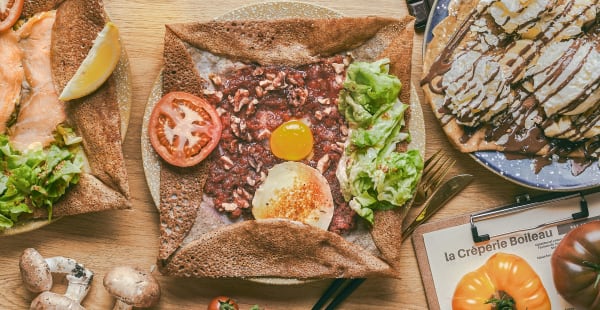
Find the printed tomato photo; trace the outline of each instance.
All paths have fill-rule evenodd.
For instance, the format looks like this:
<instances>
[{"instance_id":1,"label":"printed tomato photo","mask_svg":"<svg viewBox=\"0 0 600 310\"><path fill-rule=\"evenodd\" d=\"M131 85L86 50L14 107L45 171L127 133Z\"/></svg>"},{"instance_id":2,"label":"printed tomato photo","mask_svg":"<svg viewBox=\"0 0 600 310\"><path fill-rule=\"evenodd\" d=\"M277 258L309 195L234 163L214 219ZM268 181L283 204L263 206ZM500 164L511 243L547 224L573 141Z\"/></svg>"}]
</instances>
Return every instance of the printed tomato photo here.
<instances>
[{"instance_id":1,"label":"printed tomato photo","mask_svg":"<svg viewBox=\"0 0 600 310\"><path fill-rule=\"evenodd\" d=\"M454 293L452 304L453 310L462 310L521 309L536 310L551 309L550 301L546 290L539 276L524 259L517 255L504 253L496 253L487 260L484 265L474 271L465 274L459 282Z\"/></svg>"}]
</instances>

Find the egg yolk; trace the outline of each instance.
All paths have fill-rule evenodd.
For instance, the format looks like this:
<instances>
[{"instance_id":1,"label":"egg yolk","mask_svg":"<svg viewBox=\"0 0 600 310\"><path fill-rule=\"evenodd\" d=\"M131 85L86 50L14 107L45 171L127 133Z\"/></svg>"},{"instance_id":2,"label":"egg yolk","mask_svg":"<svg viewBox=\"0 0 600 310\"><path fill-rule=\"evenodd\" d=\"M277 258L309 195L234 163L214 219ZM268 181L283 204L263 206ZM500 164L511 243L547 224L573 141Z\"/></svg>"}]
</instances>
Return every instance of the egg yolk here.
<instances>
[{"instance_id":1,"label":"egg yolk","mask_svg":"<svg viewBox=\"0 0 600 310\"><path fill-rule=\"evenodd\" d=\"M272 132L270 139L270 147L273 154L277 157L285 160L296 161L300 160L306 157L311 153L313 146L313 136L311 130L306 124L299 120L291 120L284 123Z\"/></svg>"}]
</instances>

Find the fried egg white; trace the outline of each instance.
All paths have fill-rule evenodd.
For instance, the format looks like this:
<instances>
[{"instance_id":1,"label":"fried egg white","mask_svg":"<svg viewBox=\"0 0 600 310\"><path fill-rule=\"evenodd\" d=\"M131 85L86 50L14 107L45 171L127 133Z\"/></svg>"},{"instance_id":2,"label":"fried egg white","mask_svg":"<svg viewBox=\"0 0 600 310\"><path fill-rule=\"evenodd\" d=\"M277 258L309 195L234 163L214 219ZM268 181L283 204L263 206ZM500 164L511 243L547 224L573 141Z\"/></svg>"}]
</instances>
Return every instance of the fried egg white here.
<instances>
[{"instance_id":1,"label":"fried egg white","mask_svg":"<svg viewBox=\"0 0 600 310\"><path fill-rule=\"evenodd\" d=\"M252 203L252 213L257 220L263 219L282 218L300 222L323 229L327 230L333 216L334 204L329 184L322 174L317 170L305 164L297 162L284 162L269 169L267 177L264 182L256 191Z\"/></svg>"}]
</instances>

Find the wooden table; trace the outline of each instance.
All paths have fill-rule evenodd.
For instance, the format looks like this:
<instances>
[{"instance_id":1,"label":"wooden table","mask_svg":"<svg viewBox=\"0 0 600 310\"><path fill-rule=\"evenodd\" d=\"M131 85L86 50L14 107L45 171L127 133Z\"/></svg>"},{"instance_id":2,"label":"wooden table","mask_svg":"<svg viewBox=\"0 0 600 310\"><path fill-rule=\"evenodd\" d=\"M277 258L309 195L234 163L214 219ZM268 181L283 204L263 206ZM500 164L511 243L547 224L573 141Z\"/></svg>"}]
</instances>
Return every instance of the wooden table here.
<instances>
[{"instance_id":1,"label":"wooden table","mask_svg":"<svg viewBox=\"0 0 600 310\"><path fill-rule=\"evenodd\" d=\"M19 273L18 262L21 252L28 247L34 247L46 257L62 255L73 258L84 264L96 273L90 292L83 303L88 309L109 309L114 302L102 286L102 280L108 269L114 266L131 264L149 269L155 262L158 249L158 215L147 187L141 161L140 136L145 105L152 85L162 65L162 44L165 24L174 22L205 21L252 2L237 0L154 0L106 0L105 5L111 17L120 28L130 59L133 78L133 103L129 128L125 141L124 150L133 200L133 209L129 211L111 211L65 218L36 231L0 239L0 309L25 309L35 296L23 288ZM158 309L203 309L213 296L224 294L239 300L242 310L256 304L266 309L309 309L331 281L317 281L302 285L284 286L267 285L241 280L174 279L156 274L162 287L162 295ZM513 184L483 168L467 155L456 152L447 141L428 105L423 104L427 138L427 156L439 148L446 149L457 161L452 173L472 173L477 179L432 219L433 221L459 214L476 211L509 203L514 195L532 191ZM426 300L412 245L409 240L403 246L402 279L369 279L343 304L343 309L427 309ZM349 0L345 1L306 1L333 9L349 16L374 15L398 17L408 14L403 0L373 0L369 1ZM421 57L422 35L416 35L413 65L415 82L421 75ZM54 291L64 292L64 283L59 283Z\"/></svg>"}]
</instances>

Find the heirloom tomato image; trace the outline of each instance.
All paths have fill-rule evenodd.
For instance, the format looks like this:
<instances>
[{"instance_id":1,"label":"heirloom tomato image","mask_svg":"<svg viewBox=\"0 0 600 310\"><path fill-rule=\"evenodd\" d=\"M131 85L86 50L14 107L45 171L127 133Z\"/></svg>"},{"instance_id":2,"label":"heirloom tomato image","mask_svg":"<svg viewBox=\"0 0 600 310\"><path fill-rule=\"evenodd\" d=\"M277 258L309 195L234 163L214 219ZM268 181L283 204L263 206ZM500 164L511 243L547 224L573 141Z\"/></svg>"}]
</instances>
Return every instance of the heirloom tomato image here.
<instances>
[{"instance_id":1,"label":"heirloom tomato image","mask_svg":"<svg viewBox=\"0 0 600 310\"><path fill-rule=\"evenodd\" d=\"M559 294L567 301L578 309L600 309L600 287L598 287L600 278L600 221L592 221L584 224L575 228L565 235L553 253L551 261L554 284Z\"/></svg>"},{"instance_id":2,"label":"heirloom tomato image","mask_svg":"<svg viewBox=\"0 0 600 310\"><path fill-rule=\"evenodd\" d=\"M452 305L454 310L465 310L516 309L539 310L551 308L550 301L545 288L538 275L522 257L513 254L497 253L492 256L479 268L464 275L458 283L453 296Z\"/></svg>"}]
</instances>

